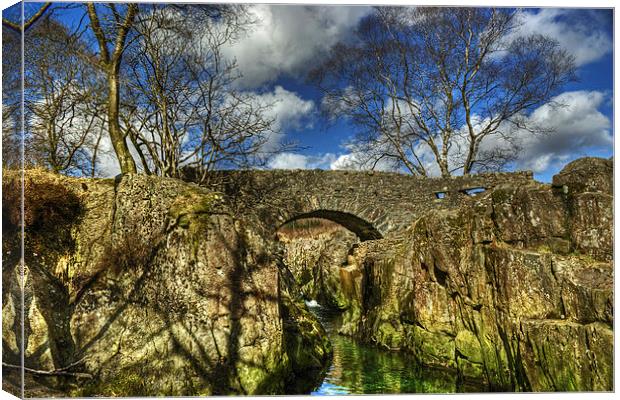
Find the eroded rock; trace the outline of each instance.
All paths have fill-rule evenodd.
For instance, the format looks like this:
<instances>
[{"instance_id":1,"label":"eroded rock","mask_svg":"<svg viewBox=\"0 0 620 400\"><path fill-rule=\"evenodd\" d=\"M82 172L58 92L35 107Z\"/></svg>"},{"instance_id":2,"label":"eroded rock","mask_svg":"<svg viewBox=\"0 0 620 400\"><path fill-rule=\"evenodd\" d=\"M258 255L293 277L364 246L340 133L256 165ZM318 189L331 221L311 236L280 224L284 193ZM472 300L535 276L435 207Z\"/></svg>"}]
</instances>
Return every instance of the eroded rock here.
<instances>
[{"instance_id":1,"label":"eroded rock","mask_svg":"<svg viewBox=\"0 0 620 400\"><path fill-rule=\"evenodd\" d=\"M584 159L570 164L555 178L553 186L536 183L501 186L456 210L432 210L420 216L400 238L363 242L351 255L350 265L355 265L362 276L362 297L354 311L347 312L347 329L342 332L385 347L413 353L422 364L456 368L462 376L485 379L492 388L503 390L545 391L568 390L612 390L613 370L613 298L612 229L611 163L606 160Z\"/></svg>"},{"instance_id":2,"label":"eroded rock","mask_svg":"<svg viewBox=\"0 0 620 400\"><path fill-rule=\"evenodd\" d=\"M53 378L29 377L27 394L43 385L53 392L71 396L119 396L304 393L308 387L295 387L299 369L305 369L306 381L316 384L331 352L317 321L305 308L302 299L294 294L294 282L282 279L282 270L273 241L264 238L230 212L219 194L182 181L137 175L126 175L118 182L89 180L85 191L79 179L63 178L40 172L27 172L26 179L32 189L26 197L26 206L44 212L50 205L47 200L37 204L41 197L37 185L76 200L78 206L74 212L54 211L54 224L34 222L27 227L26 290L29 324L26 366L38 370L56 370L70 366L69 372L91 374L92 378ZM15 362L18 344L10 318L15 315L15 296L3 296L4 338L6 343L3 361ZM19 289L15 262L3 264L3 277L6 287ZM19 252L14 243L3 240L4 253ZM5 190L17 176L5 176Z\"/></svg>"}]
</instances>

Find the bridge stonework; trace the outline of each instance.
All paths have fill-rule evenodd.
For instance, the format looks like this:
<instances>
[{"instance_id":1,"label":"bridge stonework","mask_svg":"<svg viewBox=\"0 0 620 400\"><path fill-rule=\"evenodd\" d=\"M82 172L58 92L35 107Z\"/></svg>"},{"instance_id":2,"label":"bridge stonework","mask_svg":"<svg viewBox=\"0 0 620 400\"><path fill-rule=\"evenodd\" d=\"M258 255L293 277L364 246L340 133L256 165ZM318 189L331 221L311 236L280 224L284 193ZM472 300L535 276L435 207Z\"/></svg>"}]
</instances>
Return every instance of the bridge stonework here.
<instances>
[{"instance_id":1,"label":"bridge stonework","mask_svg":"<svg viewBox=\"0 0 620 400\"><path fill-rule=\"evenodd\" d=\"M445 178L423 178L396 173L369 171L280 170L233 170L214 172L210 174L207 186L226 194L240 215L251 213L274 232L282 225L293 220L310 217L325 218L341 224L355 233L363 240L376 239L389 236L408 226L422 213L431 209L454 209L476 195L466 193L472 189L489 190L501 184L524 184L534 181L531 171L483 174Z\"/></svg>"}]
</instances>

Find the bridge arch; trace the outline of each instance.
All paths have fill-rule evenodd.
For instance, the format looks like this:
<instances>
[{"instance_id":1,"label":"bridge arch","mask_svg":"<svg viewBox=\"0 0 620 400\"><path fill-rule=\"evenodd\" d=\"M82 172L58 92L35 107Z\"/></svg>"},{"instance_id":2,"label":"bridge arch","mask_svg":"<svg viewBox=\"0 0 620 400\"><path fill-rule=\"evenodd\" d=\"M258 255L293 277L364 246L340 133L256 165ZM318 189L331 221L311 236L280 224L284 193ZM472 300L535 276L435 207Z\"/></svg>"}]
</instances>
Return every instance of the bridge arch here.
<instances>
[{"instance_id":1,"label":"bridge arch","mask_svg":"<svg viewBox=\"0 0 620 400\"><path fill-rule=\"evenodd\" d=\"M227 170L211 172L207 184L211 190L223 193L235 210L241 215L250 212L267 232L273 233L286 222L307 217L318 217L334 221L354 232L363 240L392 236L409 227L416 218L430 210L451 210L484 197L475 192L490 191L497 186L507 183L515 185L532 183L534 179L531 172L496 173L444 178L426 178L389 172L359 171L285 170ZM191 173L186 179L192 180Z\"/></svg>"},{"instance_id":2,"label":"bridge arch","mask_svg":"<svg viewBox=\"0 0 620 400\"><path fill-rule=\"evenodd\" d=\"M347 212L327 209L319 209L312 211L298 214L287 220L278 227L279 228L291 222L308 218L319 218L328 220L337 223L357 235L361 242L362 241L382 239L383 237L379 230L369 222L353 214Z\"/></svg>"}]
</instances>

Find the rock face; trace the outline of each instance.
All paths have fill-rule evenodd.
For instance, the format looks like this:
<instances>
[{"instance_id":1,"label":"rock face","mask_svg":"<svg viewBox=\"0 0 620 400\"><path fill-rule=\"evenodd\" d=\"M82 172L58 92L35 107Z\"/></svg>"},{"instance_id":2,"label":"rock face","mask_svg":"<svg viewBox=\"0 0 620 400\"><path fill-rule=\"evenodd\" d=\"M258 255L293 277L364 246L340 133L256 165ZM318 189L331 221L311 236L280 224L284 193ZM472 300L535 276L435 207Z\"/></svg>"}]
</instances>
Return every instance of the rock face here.
<instances>
[{"instance_id":1,"label":"rock face","mask_svg":"<svg viewBox=\"0 0 620 400\"><path fill-rule=\"evenodd\" d=\"M589 158L572 162L548 185L535 183L527 173L447 180L424 180L426 197L406 202L407 188L418 187L422 181L385 174L363 174L365 181L390 188L384 202L364 206L358 199L375 196L355 189L319 198L300 193L311 189L320 172L249 173L255 182L294 175L303 178L280 190L281 197L248 204L244 213L235 212L239 199L176 180L128 174L118 181L68 178L30 170L25 177L24 338L26 368L54 372L54 376L26 373L26 396L118 396L305 393L316 384L332 352L323 328L303 304L304 295L345 311L340 332L389 349L411 352L421 364L456 369L462 379L484 379L492 389L532 391L613 390L613 194L612 161ZM19 365L21 283L19 277L20 240L19 175L6 172L3 178L3 388L17 392L20 377L12 366ZM289 217L329 217L352 227L363 241L343 232L311 240L279 242L268 234ZM480 185L490 182L485 193L473 196L460 193L464 183ZM327 174L326 195L347 175L341 172ZM392 204L399 204L398 217L411 217L404 226L387 217ZM390 234L376 240L373 223ZM447 198L435 198L433 190L443 190L446 183ZM338 214L312 212L334 206ZM280 207L286 199L294 199L292 207Z\"/></svg>"},{"instance_id":2,"label":"rock face","mask_svg":"<svg viewBox=\"0 0 620 400\"><path fill-rule=\"evenodd\" d=\"M282 237L282 241L285 247L284 262L293 275L298 286L306 298L315 300L323 306L338 309L347 309L350 305L349 297L342 289L340 267L345 263L349 250L354 244L359 243L359 239L352 233L344 229L340 229L311 237L291 238Z\"/></svg>"},{"instance_id":3,"label":"rock face","mask_svg":"<svg viewBox=\"0 0 620 400\"><path fill-rule=\"evenodd\" d=\"M36 171L26 174L25 343L26 368L75 373L80 377L27 377L26 394L38 393L41 386L49 389L42 394L58 393L74 396L117 396L303 393L317 383L332 351L320 325L306 308L285 267L279 261L277 243L263 238L230 212L218 194L181 181L135 175L124 176L120 181L63 178ZM3 235L3 321L4 363L19 365L19 279L14 198L5 197L3 211L6 232L13 228L13 235ZM5 175L3 181L5 196L18 195L17 175ZM10 381L11 368L5 368L7 390L19 384Z\"/></svg>"},{"instance_id":4,"label":"rock face","mask_svg":"<svg viewBox=\"0 0 620 400\"><path fill-rule=\"evenodd\" d=\"M581 159L570 164L553 180L553 184L502 185L455 210L430 211L419 218L398 238L361 242L341 269L343 291L347 292L352 305L346 312L342 332L387 348L412 352L420 362L427 365L456 368L463 378L483 378L494 389L532 391L613 390L613 314L612 167L611 160Z\"/></svg>"}]
</instances>

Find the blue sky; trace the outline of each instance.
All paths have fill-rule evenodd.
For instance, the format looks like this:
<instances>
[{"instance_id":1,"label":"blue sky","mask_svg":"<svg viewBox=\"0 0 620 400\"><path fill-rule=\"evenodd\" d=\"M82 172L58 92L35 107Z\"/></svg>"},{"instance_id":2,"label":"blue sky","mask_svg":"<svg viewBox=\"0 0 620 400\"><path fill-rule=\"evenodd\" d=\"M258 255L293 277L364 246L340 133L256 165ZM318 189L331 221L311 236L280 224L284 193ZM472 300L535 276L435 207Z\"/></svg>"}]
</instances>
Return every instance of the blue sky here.
<instances>
[{"instance_id":1,"label":"blue sky","mask_svg":"<svg viewBox=\"0 0 620 400\"><path fill-rule=\"evenodd\" d=\"M341 168L356 156L346 145L355 134L356 129L345 117L327 125L320 116L321 94L306 82L306 75L309 69L318 64L334 44L349 37L360 19L372 12L372 8L365 6L312 6L252 5L250 9L259 22L238 42L225 49L226 56L237 60L243 78L238 82L239 88L277 102L272 114L281 132L274 140L295 141L301 146L301 150L280 155L269 166L276 168ZM534 170L537 179L548 182L568 161L585 155L609 157L613 154L613 14L611 9L545 9L523 9L520 15L523 32L537 32L555 38L563 48L575 56L579 80L564 87L558 98L567 106L561 110L551 111L543 107L535 112L537 120L553 127L555 132L547 137L528 137L524 139L526 144L514 168ZM67 22L78 17L82 11L66 11L62 19Z\"/></svg>"},{"instance_id":2,"label":"blue sky","mask_svg":"<svg viewBox=\"0 0 620 400\"><path fill-rule=\"evenodd\" d=\"M558 115L549 115L545 118L555 127L555 133L541 142L539 147L534 142L514 168L534 170L537 179L547 181L569 161L585 155L608 157L613 156L613 71L612 10L562 9L526 9L523 13L523 27L529 31L536 31L556 38L564 48L575 56L578 67L578 81L566 86L561 95L568 109L559 111ZM299 129L289 129L286 136L295 140L307 148L297 152L304 157L290 157L277 166L313 167L324 168L334 167L337 160L350 154L345 146L355 133L355 128L345 119L339 120L336 124L327 126L318 119L310 117L308 123ZM287 7L270 6L260 10L261 15L267 15L266 19L276 23L263 27L267 34L247 39L247 47L267 48L280 43L279 38L288 37L291 41L296 39L296 26L303 24L319 24L322 19L334 23L336 19L343 28L340 32L344 38L356 24L349 22L364 14L364 8L359 7L354 11L344 11L345 6L335 7L325 14L291 10ZM314 59L305 57L304 51L297 54L291 45L291 57L298 57L302 60L296 68L290 62L282 66L272 79L261 82L268 87L279 86L295 93L302 99L312 101L317 111L321 103L320 94L304 82L303 75L307 68L305 62L314 63ZM322 33L317 33L315 39L306 37L300 41L313 43L329 41ZM266 59L267 64L278 65L278 60ZM254 77L256 67L249 65L248 69ZM346 14L348 18L333 18L338 13ZM321 46L317 46L316 54L320 56ZM262 41L262 37L269 37L270 41ZM240 64L243 70L244 65L241 57ZM284 40L283 47L289 46Z\"/></svg>"}]
</instances>

